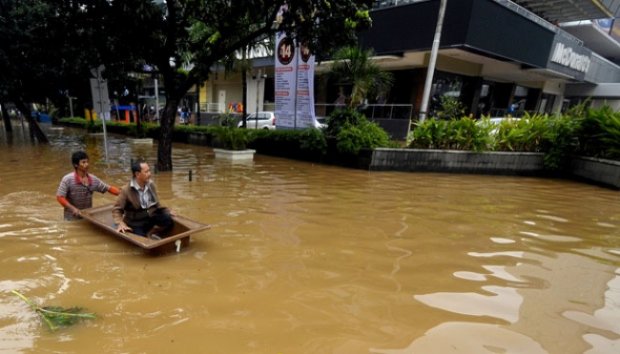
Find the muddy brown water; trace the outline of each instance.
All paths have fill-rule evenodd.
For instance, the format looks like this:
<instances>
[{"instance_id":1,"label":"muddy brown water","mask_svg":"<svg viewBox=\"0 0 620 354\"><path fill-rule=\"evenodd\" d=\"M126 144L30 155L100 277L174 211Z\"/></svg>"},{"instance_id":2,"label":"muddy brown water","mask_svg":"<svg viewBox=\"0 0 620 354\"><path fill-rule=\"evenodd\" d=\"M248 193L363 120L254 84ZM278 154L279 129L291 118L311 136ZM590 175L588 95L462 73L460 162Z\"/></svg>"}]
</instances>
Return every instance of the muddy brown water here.
<instances>
[{"instance_id":1,"label":"muddy brown water","mask_svg":"<svg viewBox=\"0 0 620 354\"><path fill-rule=\"evenodd\" d=\"M11 139L0 133L0 352L17 353L420 353L619 353L620 344L620 191L559 179L419 173L368 172L259 155L250 163L233 163L216 160L209 148L179 144L173 146L174 171L153 175L164 203L182 215L212 225L212 229L194 236L189 247L179 253L156 258L83 222L65 222L54 194L61 176L71 170L70 152L83 147L91 156L91 173L117 186L127 182L129 159L142 156L154 165L156 145L134 144L121 136L109 136L108 161L104 160L103 139L66 128L46 128L52 143L48 146L32 146L18 125ZM99 318L51 333L24 303L9 291L17 289L41 305L82 306L97 314ZM94 205L112 203L113 195L94 195Z\"/></svg>"}]
</instances>

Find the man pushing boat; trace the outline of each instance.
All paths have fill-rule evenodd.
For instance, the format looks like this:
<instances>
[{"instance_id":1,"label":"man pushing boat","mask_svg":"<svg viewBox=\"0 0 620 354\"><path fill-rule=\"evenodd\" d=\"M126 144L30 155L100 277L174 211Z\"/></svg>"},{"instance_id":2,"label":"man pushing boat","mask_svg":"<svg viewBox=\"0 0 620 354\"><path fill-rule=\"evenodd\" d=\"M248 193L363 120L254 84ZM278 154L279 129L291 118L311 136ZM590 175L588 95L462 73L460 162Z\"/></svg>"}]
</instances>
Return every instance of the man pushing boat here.
<instances>
[{"instance_id":1,"label":"man pushing boat","mask_svg":"<svg viewBox=\"0 0 620 354\"><path fill-rule=\"evenodd\" d=\"M94 175L88 173L89 165L89 158L85 151L77 151L72 154L71 160L74 168L74 172L68 173L62 178L57 191L57 200L64 208L64 219L69 220L80 219L80 210L92 207L92 196L94 192L98 192L103 193L108 192L114 195L119 195L119 188L111 186L102 181Z\"/></svg>"}]
</instances>

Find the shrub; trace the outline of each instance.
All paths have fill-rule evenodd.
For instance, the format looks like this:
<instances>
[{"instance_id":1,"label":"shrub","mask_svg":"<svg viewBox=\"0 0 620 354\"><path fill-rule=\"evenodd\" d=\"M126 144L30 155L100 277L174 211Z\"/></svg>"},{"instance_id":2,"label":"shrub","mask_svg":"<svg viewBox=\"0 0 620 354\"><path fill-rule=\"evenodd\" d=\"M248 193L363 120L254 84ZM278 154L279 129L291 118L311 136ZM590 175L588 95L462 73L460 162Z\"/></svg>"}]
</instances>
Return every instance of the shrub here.
<instances>
[{"instance_id":1,"label":"shrub","mask_svg":"<svg viewBox=\"0 0 620 354\"><path fill-rule=\"evenodd\" d=\"M495 135L495 145L494 150L503 151L542 152L548 147L548 142L551 136L549 130L551 128L549 115L530 115L526 113L524 118L504 121L500 124Z\"/></svg>"},{"instance_id":2,"label":"shrub","mask_svg":"<svg viewBox=\"0 0 620 354\"><path fill-rule=\"evenodd\" d=\"M225 149L234 150L242 150L246 149L249 141L249 135L247 132L247 130L238 128L233 125L228 125L226 126L218 126L214 128L214 134L216 138L214 144L221 148Z\"/></svg>"},{"instance_id":3,"label":"shrub","mask_svg":"<svg viewBox=\"0 0 620 354\"><path fill-rule=\"evenodd\" d=\"M463 117L461 120L450 120L447 126L451 128L450 131L451 136L449 148L459 150L467 150L480 151L487 150L491 147L492 139L489 132L489 128L479 125L476 120L468 117Z\"/></svg>"},{"instance_id":4,"label":"shrub","mask_svg":"<svg viewBox=\"0 0 620 354\"><path fill-rule=\"evenodd\" d=\"M492 149L492 139L490 132L492 128L490 123L480 124L475 120L464 116L462 119L445 120L429 119L417 124L410 136L410 147L417 148L444 149L469 150L480 151Z\"/></svg>"},{"instance_id":5,"label":"shrub","mask_svg":"<svg viewBox=\"0 0 620 354\"><path fill-rule=\"evenodd\" d=\"M549 117L548 124L548 132L545 138L544 147L545 154L544 161L545 167L550 170L558 170L568 166L570 155L574 153L578 146L578 140L576 134L581 124L581 120L570 116L559 116L555 117Z\"/></svg>"},{"instance_id":6,"label":"shrub","mask_svg":"<svg viewBox=\"0 0 620 354\"><path fill-rule=\"evenodd\" d=\"M334 137L338 135L338 134L345 124L357 125L361 122L366 119L362 114L355 110L348 108L343 109L337 109L331 113L327 120L327 126L324 132L327 136Z\"/></svg>"},{"instance_id":7,"label":"shrub","mask_svg":"<svg viewBox=\"0 0 620 354\"><path fill-rule=\"evenodd\" d=\"M428 119L424 121L416 123L414 129L410 134L410 141L411 139L410 147L414 148L439 149L446 149L448 146L448 121L432 119Z\"/></svg>"},{"instance_id":8,"label":"shrub","mask_svg":"<svg viewBox=\"0 0 620 354\"><path fill-rule=\"evenodd\" d=\"M590 156L615 159L620 158L620 113L613 111L610 107L606 106L599 109L592 109L588 110L578 132L579 148L579 152L585 155Z\"/></svg>"},{"instance_id":9,"label":"shrub","mask_svg":"<svg viewBox=\"0 0 620 354\"><path fill-rule=\"evenodd\" d=\"M325 137L322 132L316 129L305 129L301 130L250 130L250 146L261 152L278 156L291 157L295 157L312 160L318 160L327 152L327 145Z\"/></svg>"},{"instance_id":10,"label":"shrub","mask_svg":"<svg viewBox=\"0 0 620 354\"><path fill-rule=\"evenodd\" d=\"M455 97L449 96L441 96L439 104L440 106L436 113L436 118L441 119L453 120L463 116L465 111L463 106L459 99Z\"/></svg>"},{"instance_id":11,"label":"shrub","mask_svg":"<svg viewBox=\"0 0 620 354\"><path fill-rule=\"evenodd\" d=\"M301 151L310 154L325 155L327 151L327 144L324 133L317 129L305 129L300 132L299 147Z\"/></svg>"},{"instance_id":12,"label":"shrub","mask_svg":"<svg viewBox=\"0 0 620 354\"><path fill-rule=\"evenodd\" d=\"M348 122L343 125L336 137L336 145L338 152L346 154L358 154L361 149L370 149L378 147L385 147L389 145L389 137L386 132L376 124L364 119L356 125Z\"/></svg>"}]
</instances>

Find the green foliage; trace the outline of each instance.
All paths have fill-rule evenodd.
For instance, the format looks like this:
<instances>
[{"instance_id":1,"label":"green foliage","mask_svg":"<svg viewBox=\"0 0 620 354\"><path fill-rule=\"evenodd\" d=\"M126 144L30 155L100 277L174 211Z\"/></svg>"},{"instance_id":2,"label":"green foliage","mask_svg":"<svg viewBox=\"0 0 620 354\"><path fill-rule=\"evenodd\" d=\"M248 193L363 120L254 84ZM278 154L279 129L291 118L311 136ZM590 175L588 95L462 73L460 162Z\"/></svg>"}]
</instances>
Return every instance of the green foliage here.
<instances>
[{"instance_id":1,"label":"green foliage","mask_svg":"<svg viewBox=\"0 0 620 354\"><path fill-rule=\"evenodd\" d=\"M411 140L410 147L415 148L438 149L447 149L449 145L448 140L449 142L448 136L449 132L448 127L448 121L432 119L427 119L421 123L417 123L414 129L410 134L409 140Z\"/></svg>"},{"instance_id":2,"label":"green foliage","mask_svg":"<svg viewBox=\"0 0 620 354\"><path fill-rule=\"evenodd\" d=\"M441 119L457 119L463 116L465 111L463 106L459 99L455 97L443 95L440 99L440 107L436 113L436 118Z\"/></svg>"},{"instance_id":3,"label":"green foliage","mask_svg":"<svg viewBox=\"0 0 620 354\"><path fill-rule=\"evenodd\" d=\"M620 159L620 112L614 112L610 107L606 106L599 109L589 109L581 123L578 135L579 143L579 152L585 155L604 158Z\"/></svg>"},{"instance_id":4,"label":"green foliage","mask_svg":"<svg viewBox=\"0 0 620 354\"><path fill-rule=\"evenodd\" d=\"M542 152L544 148L549 126L548 122L549 116L537 115L531 116L527 114L521 119L509 120L503 121L499 126L495 135L495 150L504 151Z\"/></svg>"},{"instance_id":5,"label":"green foliage","mask_svg":"<svg viewBox=\"0 0 620 354\"><path fill-rule=\"evenodd\" d=\"M389 90L393 83L393 76L391 73L384 71L376 64L369 59L374 55L373 50L364 50L358 47L345 47L338 50L334 55L334 63L330 71L330 75L334 78L341 87L350 87L349 107L357 107L370 97L373 98L380 96L384 96Z\"/></svg>"},{"instance_id":6,"label":"green foliage","mask_svg":"<svg viewBox=\"0 0 620 354\"><path fill-rule=\"evenodd\" d=\"M236 124L236 120L234 116L230 114L223 114L219 117L221 125L214 127L214 131L215 139L214 144L218 147L231 150L242 150L246 149L249 141L249 135L250 135L246 129L237 128Z\"/></svg>"},{"instance_id":7,"label":"green foliage","mask_svg":"<svg viewBox=\"0 0 620 354\"><path fill-rule=\"evenodd\" d=\"M300 150L306 152L310 154L316 154L320 156L324 155L327 151L327 144L324 133L317 129L305 129L300 132L299 145Z\"/></svg>"},{"instance_id":8,"label":"green foliage","mask_svg":"<svg viewBox=\"0 0 620 354\"><path fill-rule=\"evenodd\" d=\"M581 120L566 115L549 118L549 128L546 136L545 149L546 153L544 158L544 162L547 169L554 170L559 170L568 166L570 156L578 149L578 141L577 132L581 125Z\"/></svg>"},{"instance_id":9,"label":"green foliage","mask_svg":"<svg viewBox=\"0 0 620 354\"><path fill-rule=\"evenodd\" d=\"M316 129L304 129L302 130L250 130L250 146L257 149L260 152L268 153L273 155L300 158L310 160L318 160L327 153L327 143L325 137L322 132Z\"/></svg>"},{"instance_id":10,"label":"green foliage","mask_svg":"<svg viewBox=\"0 0 620 354\"><path fill-rule=\"evenodd\" d=\"M492 145L492 139L489 133L491 129L489 125L479 124L475 120L465 117L459 120L445 120L429 119L417 124L413 132L410 136L411 141L410 146L416 148L444 149L465 150L481 151L490 149Z\"/></svg>"},{"instance_id":11,"label":"green foliage","mask_svg":"<svg viewBox=\"0 0 620 354\"><path fill-rule=\"evenodd\" d=\"M346 122L342 127L336 136L336 145L337 149L340 153L357 155L362 149L371 149L379 147L387 147L389 144L389 137L387 133L375 123L368 121L364 116L363 119L356 124Z\"/></svg>"},{"instance_id":12,"label":"green foliage","mask_svg":"<svg viewBox=\"0 0 620 354\"><path fill-rule=\"evenodd\" d=\"M332 112L326 121L328 126L325 129L325 134L328 136L336 136L340 131L344 125L348 123L352 125L357 125L361 123L365 118L362 114L355 110L350 108L343 109L338 109Z\"/></svg>"},{"instance_id":13,"label":"green foliage","mask_svg":"<svg viewBox=\"0 0 620 354\"><path fill-rule=\"evenodd\" d=\"M77 307L64 308L59 306L49 306L41 307L16 290L12 290L12 293L17 296L29 305L41 318L52 331L56 330L60 327L65 327L73 325L84 319L95 319L96 315L93 313L85 313L83 308Z\"/></svg>"},{"instance_id":14,"label":"green foliage","mask_svg":"<svg viewBox=\"0 0 620 354\"><path fill-rule=\"evenodd\" d=\"M351 108L334 110L327 120L327 126L323 132L326 136L335 138L338 152L349 154L358 154L361 149L369 149L379 147L386 147L390 145L390 140L388 134L380 127L376 124L371 122L362 114Z\"/></svg>"}]
</instances>

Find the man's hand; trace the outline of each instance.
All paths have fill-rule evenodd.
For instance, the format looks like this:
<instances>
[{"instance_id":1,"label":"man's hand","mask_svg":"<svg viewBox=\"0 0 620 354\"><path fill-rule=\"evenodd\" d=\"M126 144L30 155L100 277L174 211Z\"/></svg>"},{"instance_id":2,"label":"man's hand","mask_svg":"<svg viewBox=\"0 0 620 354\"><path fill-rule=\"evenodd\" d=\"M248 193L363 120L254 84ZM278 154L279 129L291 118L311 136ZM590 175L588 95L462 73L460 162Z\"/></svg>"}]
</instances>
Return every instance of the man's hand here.
<instances>
[{"instance_id":1,"label":"man's hand","mask_svg":"<svg viewBox=\"0 0 620 354\"><path fill-rule=\"evenodd\" d=\"M72 214L75 216L80 216L81 213L79 209L75 207L72 207Z\"/></svg>"},{"instance_id":2,"label":"man's hand","mask_svg":"<svg viewBox=\"0 0 620 354\"><path fill-rule=\"evenodd\" d=\"M125 233L127 231L133 231L132 229L123 222L121 222L117 227L116 231L120 232L121 233Z\"/></svg>"}]
</instances>

